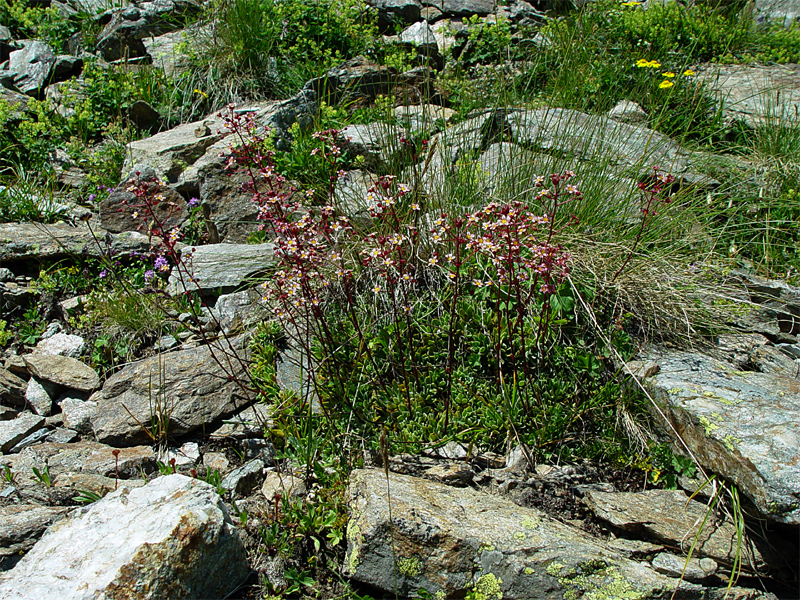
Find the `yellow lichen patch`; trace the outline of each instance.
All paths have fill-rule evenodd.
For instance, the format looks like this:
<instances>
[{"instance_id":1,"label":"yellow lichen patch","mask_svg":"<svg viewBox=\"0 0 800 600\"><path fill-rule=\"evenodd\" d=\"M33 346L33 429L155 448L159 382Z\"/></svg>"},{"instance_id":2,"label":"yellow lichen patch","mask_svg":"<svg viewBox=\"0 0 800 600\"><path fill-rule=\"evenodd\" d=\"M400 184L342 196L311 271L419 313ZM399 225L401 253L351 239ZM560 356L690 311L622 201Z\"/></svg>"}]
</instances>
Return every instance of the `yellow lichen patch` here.
<instances>
[{"instance_id":1,"label":"yellow lichen patch","mask_svg":"<svg viewBox=\"0 0 800 600\"><path fill-rule=\"evenodd\" d=\"M485 551L487 552L491 552L495 550L495 546L491 543L484 543L479 547L478 552L479 554Z\"/></svg>"},{"instance_id":2,"label":"yellow lichen patch","mask_svg":"<svg viewBox=\"0 0 800 600\"><path fill-rule=\"evenodd\" d=\"M539 526L540 520L535 517L530 516L523 518L522 522L522 526L526 529L535 529Z\"/></svg>"},{"instance_id":3,"label":"yellow lichen patch","mask_svg":"<svg viewBox=\"0 0 800 600\"><path fill-rule=\"evenodd\" d=\"M399 558L397 562L397 570L399 574L409 577L415 577L422 573L423 567L421 562L417 556L407 558Z\"/></svg>"},{"instance_id":4,"label":"yellow lichen patch","mask_svg":"<svg viewBox=\"0 0 800 600\"><path fill-rule=\"evenodd\" d=\"M645 600L649 595L647 591L638 591L614 566L608 565L601 561L592 561L569 570L569 573L559 579L559 583L565 588L564 595L565 600L569 598L585 600Z\"/></svg>"},{"instance_id":5,"label":"yellow lichen patch","mask_svg":"<svg viewBox=\"0 0 800 600\"><path fill-rule=\"evenodd\" d=\"M555 577L560 575L561 573L566 567L564 564L557 562L551 562L546 568L546 572L547 574Z\"/></svg>"},{"instance_id":6,"label":"yellow lichen patch","mask_svg":"<svg viewBox=\"0 0 800 600\"><path fill-rule=\"evenodd\" d=\"M346 535L348 542L350 554L347 559L347 563L350 574L354 574L356 572L358 565L360 548L363 542L360 528L354 519L351 518L349 522L348 522Z\"/></svg>"},{"instance_id":7,"label":"yellow lichen patch","mask_svg":"<svg viewBox=\"0 0 800 600\"><path fill-rule=\"evenodd\" d=\"M516 540L521 541L525 540L526 536L525 532L519 531L518 531L513 534L513 538Z\"/></svg>"},{"instance_id":8,"label":"yellow lichen patch","mask_svg":"<svg viewBox=\"0 0 800 600\"><path fill-rule=\"evenodd\" d=\"M524 570L524 574L527 575L531 575L535 573L534 569L530 567L526 567Z\"/></svg>"},{"instance_id":9,"label":"yellow lichen patch","mask_svg":"<svg viewBox=\"0 0 800 600\"><path fill-rule=\"evenodd\" d=\"M488 573L479 578L470 592L466 596L466 600L502 600L503 594L501 589L502 579L498 578L492 573Z\"/></svg>"}]
</instances>

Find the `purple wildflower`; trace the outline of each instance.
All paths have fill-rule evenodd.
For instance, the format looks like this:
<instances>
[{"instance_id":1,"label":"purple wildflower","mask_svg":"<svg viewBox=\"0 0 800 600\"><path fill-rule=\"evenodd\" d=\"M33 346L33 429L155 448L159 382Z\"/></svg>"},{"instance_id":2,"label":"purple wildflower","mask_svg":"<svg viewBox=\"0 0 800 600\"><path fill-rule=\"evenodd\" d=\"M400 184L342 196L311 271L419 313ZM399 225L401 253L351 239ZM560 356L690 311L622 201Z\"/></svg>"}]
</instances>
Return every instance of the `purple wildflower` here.
<instances>
[{"instance_id":1,"label":"purple wildflower","mask_svg":"<svg viewBox=\"0 0 800 600\"><path fill-rule=\"evenodd\" d=\"M145 271L144 275L144 279L145 283L149 284L155 276L155 271L151 269Z\"/></svg>"},{"instance_id":2,"label":"purple wildflower","mask_svg":"<svg viewBox=\"0 0 800 600\"><path fill-rule=\"evenodd\" d=\"M98 276L101 279L105 278L108 274L108 272L105 268L103 269L102 269Z\"/></svg>"},{"instance_id":3,"label":"purple wildflower","mask_svg":"<svg viewBox=\"0 0 800 600\"><path fill-rule=\"evenodd\" d=\"M154 263L154 267L157 271L164 272L169 271L169 265L165 257L160 256L155 259Z\"/></svg>"},{"instance_id":4,"label":"purple wildflower","mask_svg":"<svg viewBox=\"0 0 800 600\"><path fill-rule=\"evenodd\" d=\"M199 198L194 197L189 200L188 205L189 208L193 208L197 206L199 206L200 202Z\"/></svg>"}]
</instances>

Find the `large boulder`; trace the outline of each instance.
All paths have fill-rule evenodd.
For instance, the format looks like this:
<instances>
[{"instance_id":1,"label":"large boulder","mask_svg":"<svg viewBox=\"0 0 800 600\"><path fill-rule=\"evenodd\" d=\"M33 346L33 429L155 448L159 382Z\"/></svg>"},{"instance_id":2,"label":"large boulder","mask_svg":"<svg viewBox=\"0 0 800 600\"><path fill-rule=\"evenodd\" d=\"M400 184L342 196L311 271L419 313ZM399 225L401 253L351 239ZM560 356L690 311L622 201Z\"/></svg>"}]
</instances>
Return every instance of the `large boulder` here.
<instances>
[{"instance_id":1,"label":"large boulder","mask_svg":"<svg viewBox=\"0 0 800 600\"><path fill-rule=\"evenodd\" d=\"M78 360L67 356L38 354L30 354L23 357L26 365L31 374L41 380L71 389L90 393L99 387L99 375L90 367Z\"/></svg>"},{"instance_id":2,"label":"large boulder","mask_svg":"<svg viewBox=\"0 0 800 600\"><path fill-rule=\"evenodd\" d=\"M49 82L56 60L56 56L45 42L27 40L22 42L23 48L10 53L8 67L10 74L13 78L14 84L20 92L28 95L35 96L39 94Z\"/></svg>"},{"instance_id":3,"label":"large boulder","mask_svg":"<svg viewBox=\"0 0 800 600\"><path fill-rule=\"evenodd\" d=\"M348 548L344 563L344 575L392 594L407 597L419 595L422 587L433 597L461 597L470 592L477 598L489 599L510 598L538 600L545 598L665 598L674 593L673 598L722 598L726 590L709 588L668 578L654 571L646 564L633 561L582 531L555 521L536 509L522 508L506 499L466 488L454 488L427 480L391 473L375 470L358 470L352 472L348 500L350 515L347 531ZM741 590L742 598L775 597L750 590Z\"/></svg>"},{"instance_id":4,"label":"large boulder","mask_svg":"<svg viewBox=\"0 0 800 600\"><path fill-rule=\"evenodd\" d=\"M224 504L211 485L178 474L159 478L143 487L132 489L125 486L87 507L78 509L52 526L15 568L0 577L0 600L38 600L42 598L58 598L62 600L86 600L100 598L119 600L202 598L221 598L233 591L249 574L244 548Z\"/></svg>"},{"instance_id":5,"label":"large boulder","mask_svg":"<svg viewBox=\"0 0 800 600\"><path fill-rule=\"evenodd\" d=\"M166 289L173 294L178 294L184 291L184 287L190 291L199 290L203 292L220 291L224 293L235 291L245 283L252 283L254 278L264 273L275 264L275 248L273 244L211 244L193 247L191 253L186 252L184 260L190 273L172 273Z\"/></svg>"},{"instance_id":6,"label":"large boulder","mask_svg":"<svg viewBox=\"0 0 800 600\"><path fill-rule=\"evenodd\" d=\"M18 561L21 555L32 547L48 526L61 517L71 509L67 507L49 507L32 504L20 504L0 507L0 571L8 570Z\"/></svg>"},{"instance_id":7,"label":"large boulder","mask_svg":"<svg viewBox=\"0 0 800 600\"><path fill-rule=\"evenodd\" d=\"M651 375L644 379L668 423L657 415L659 421L669 433L674 429L705 468L733 482L766 519L791 524L800 524L800 393L796 378L775 373L763 373L739 370L731 363L696 352L652 350L646 357Z\"/></svg>"},{"instance_id":8,"label":"large boulder","mask_svg":"<svg viewBox=\"0 0 800 600\"><path fill-rule=\"evenodd\" d=\"M127 446L169 436L176 437L189 433L233 412L247 403L246 379L247 345L243 335L233 339L141 360L128 365L108 379L99 393L92 395L92 401L97 401L97 409L91 418L92 427L99 442Z\"/></svg>"}]
</instances>

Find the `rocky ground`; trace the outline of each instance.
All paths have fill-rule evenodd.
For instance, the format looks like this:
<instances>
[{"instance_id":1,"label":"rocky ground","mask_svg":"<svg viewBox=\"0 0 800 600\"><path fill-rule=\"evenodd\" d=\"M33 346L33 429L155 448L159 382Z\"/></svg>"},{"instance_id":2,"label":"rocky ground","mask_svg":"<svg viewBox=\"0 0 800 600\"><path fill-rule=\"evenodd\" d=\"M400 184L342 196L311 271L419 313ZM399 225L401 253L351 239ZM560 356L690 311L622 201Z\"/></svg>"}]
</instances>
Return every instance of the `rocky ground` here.
<instances>
[{"instance_id":1,"label":"rocky ground","mask_svg":"<svg viewBox=\"0 0 800 600\"><path fill-rule=\"evenodd\" d=\"M210 307L200 315L175 316L190 323L181 336L157 339L154 347L104 380L83 361L86 340L67 332L65 317L80 311L81 297L53 299L47 330L31 352L18 345L5 352L0 385L0 598L199 598L256 597L263 576L278 590L288 585L280 557L264 551L262 528L271 524L280 497L309 497L321 492L313 477L301 478L263 435L270 411L235 381L244 379L248 360L247 331L264 316L255 308L253 283L275 259L272 244L244 244L259 224L249 195L222 168L230 141L218 115L214 114L131 143L123 173L149 173L167 182L166 194L181 209L170 214L176 225L188 218L187 201L196 195L207 208L215 242L192 248L192 275ZM738 308L729 315L730 331L699 351L647 345L624 369L654 398L653 421L665 437L679 435L703 469L694 477L682 477L673 490L655 488L642 470L594 464L531 465L519 447L504 456L452 443L426 455L397 455L385 466L371 456L349 476L346 534L338 548L341 576L359 590L379 597L616 599L621 598L798 598L800 503L800 289L741 270L725 274L724 287ZM609 190L636 186L637 168L657 162L668 166L681 185L713 190L719 183L704 170L705 158L641 124L640 108L627 103L600 117L558 108L488 110L450 126L448 109L432 104L397 107L398 119L412 129L434 130L432 155L420 185L434 195L460 156L476 151L489 192L518 162L551 169L553 155L591 160L600 156L631 177L608 179ZM69 205L63 222L45 226L29 223L0 223L0 303L8 315L41 294L31 283L34 264L100 254L107 248L120 258L148 250L150 241L120 207L130 196L127 180L99 204ZM437 75L427 66L400 74L363 58L336 68L289 99L238 107L285 139L291 124L316 112L320 102L352 97L371 99L400 87L420 93ZM125 53L160 61L179 21L165 25L164 14L178 14L179 2L148 2L108 11L96 51L111 62ZM782 114L790 119L800 101L800 66L697 68L719 95L732 98L729 118L761 119L765 110L744 87L785 89ZM355 219L367 214L362 200L382 165L391 159L403 126L350 125L340 133L341 147L363 157L362 169L348 172L335 200ZM1 78L3 98L21 105L28 93L56 94L52 77L65 79L80 69L80 58L58 55L32 41L6 42L10 56ZM478 0L423 7L414 0L380 4L382 18L408 21L399 39L436 57L452 41L428 24L469 14L488 15L494 6ZM725 511L703 475L716 476L737 485L740 513ZM277 384L302 393L304 384L295 353L278 360ZM504 8L512 19L541 19L544 8L519 0ZM765 1L755 5L791 17L800 11L793 2ZM342 593L342 583L318 582L319 595ZM163 443L154 444L153 419L164 418ZM610 195L608 214L620 219L626 208ZM65 182L81 175L66 164L61 175ZM738 566L743 574L728 590L729 573ZM179 293L181 283L174 273L166 291Z\"/></svg>"}]
</instances>

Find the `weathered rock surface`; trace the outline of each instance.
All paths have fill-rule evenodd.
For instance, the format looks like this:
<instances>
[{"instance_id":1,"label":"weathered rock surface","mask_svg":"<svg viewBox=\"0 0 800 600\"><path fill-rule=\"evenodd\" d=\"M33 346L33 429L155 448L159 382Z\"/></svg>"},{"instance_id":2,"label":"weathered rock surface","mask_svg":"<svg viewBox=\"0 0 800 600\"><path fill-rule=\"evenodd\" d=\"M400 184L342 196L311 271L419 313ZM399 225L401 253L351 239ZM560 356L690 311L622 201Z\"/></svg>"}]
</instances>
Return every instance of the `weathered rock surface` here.
<instances>
[{"instance_id":1,"label":"weathered rock surface","mask_svg":"<svg viewBox=\"0 0 800 600\"><path fill-rule=\"evenodd\" d=\"M173 294L182 293L184 282L188 290L232 292L241 285L266 271L275 261L273 244L211 244L192 248L191 255L184 253L184 260L191 275L191 283L185 274L183 283L177 274L173 273L170 277L167 288Z\"/></svg>"},{"instance_id":2,"label":"weathered rock surface","mask_svg":"<svg viewBox=\"0 0 800 600\"><path fill-rule=\"evenodd\" d=\"M11 420L0 421L0 452L5 453L30 434L44 426L45 420L43 417L29 413L24 413Z\"/></svg>"},{"instance_id":3,"label":"weathered rock surface","mask_svg":"<svg viewBox=\"0 0 800 600\"><path fill-rule=\"evenodd\" d=\"M44 417L50 416L52 409L53 398L56 386L48 382L42 381L35 377L31 377L28 382L26 389L25 398L28 405L32 408L35 413Z\"/></svg>"},{"instance_id":4,"label":"weathered rock surface","mask_svg":"<svg viewBox=\"0 0 800 600\"><path fill-rule=\"evenodd\" d=\"M761 19L767 19L773 23L789 27L794 20L800 17L800 2L797 0L755 0L754 7L754 14Z\"/></svg>"},{"instance_id":5,"label":"weathered rock surface","mask_svg":"<svg viewBox=\"0 0 800 600\"><path fill-rule=\"evenodd\" d=\"M246 463L240 467L230 472L221 482L221 486L227 490L233 498L240 498L247 495L262 483L263 479L263 474L264 462L258 459L254 459Z\"/></svg>"},{"instance_id":6,"label":"weathered rock surface","mask_svg":"<svg viewBox=\"0 0 800 600\"><path fill-rule=\"evenodd\" d=\"M31 504L22 504L0 507L0 571L4 571L10 568L23 553L30 549L44 532L46 528L69 511L71 507L49 507Z\"/></svg>"},{"instance_id":7,"label":"weathered rock surface","mask_svg":"<svg viewBox=\"0 0 800 600\"><path fill-rule=\"evenodd\" d=\"M100 203L100 214L102 227L113 233L118 233L126 231L147 233L146 226L152 219L136 197L128 188L132 183L147 182L152 178L157 176L156 170L148 166L143 166L132 174ZM155 205L154 211L165 231L181 225L188 216L187 202L174 188L165 185L160 187L160 193L163 199Z\"/></svg>"},{"instance_id":8,"label":"weathered rock surface","mask_svg":"<svg viewBox=\"0 0 800 600\"><path fill-rule=\"evenodd\" d=\"M49 337L40 341L36 346L33 353L45 355L60 355L69 357L74 359L78 359L82 353L85 347L85 342L80 336L61 333L57 333Z\"/></svg>"},{"instance_id":9,"label":"weathered rock surface","mask_svg":"<svg viewBox=\"0 0 800 600\"><path fill-rule=\"evenodd\" d=\"M704 66L698 69L698 78L723 106L723 114L729 120L738 119L754 127L762 125L775 125L794 126L797 121L797 112L800 108L800 65L715 65Z\"/></svg>"},{"instance_id":10,"label":"weathered rock surface","mask_svg":"<svg viewBox=\"0 0 800 600\"><path fill-rule=\"evenodd\" d=\"M646 359L658 365L658 372L645 380L671 424L704 466L736 484L766 518L785 523L800 524L800 387L796 379L777 374L740 371L727 361L714 359L698 353L673 351L660 353L653 350Z\"/></svg>"},{"instance_id":11,"label":"weathered rock surface","mask_svg":"<svg viewBox=\"0 0 800 600\"><path fill-rule=\"evenodd\" d=\"M249 572L242 543L221 500L209 484L179 475L171 475L157 479L146 486L134 489L123 487L87 507L78 509L52 527L14 569L0 576L0 597L4 600L37 600L48 596L68 600L101 598L123 600L170 598L223 598L246 578Z\"/></svg>"},{"instance_id":12,"label":"weathered rock surface","mask_svg":"<svg viewBox=\"0 0 800 600\"><path fill-rule=\"evenodd\" d=\"M23 48L10 53L8 68L13 79L14 84L21 93L35 96L48 84L56 58L49 45L40 41L25 40L23 44Z\"/></svg>"},{"instance_id":13,"label":"weathered rock surface","mask_svg":"<svg viewBox=\"0 0 800 600\"><path fill-rule=\"evenodd\" d=\"M180 436L206 425L246 404L245 393L235 382L246 380L247 349L242 336L226 342L216 342L211 345L174 352L161 357L153 357L130 364L107 380L101 391L91 397L98 403L97 411L90 421L98 441L118 445L131 445L152 440L142 426L149 427L154 417L168 423L167 431L161 430L160 435ZM223 364L224 369L216 362L214 356ZM239 358L230 356L235 350Z\"/></svg>"},{"instance_id":14,"label":"weathered rock surface","mask_svg":"<svg viewBox=\"0 0 800 600\"><path fill-rule=\"evenodd\" d=\"M555 521L537 510L522 508L502 498L462 488L454 488L420 479L390 473L388 487L385 473L375 470L357 470L352 473L348 502L351 514L347 532L348 547L344 565L345 575L390 593L406 596L415 595L422 586L431 594L443 593L447 597L459 596L473 590L484 598L528 598L533 599L569 597L602 598L667 597L677 588L674 598L701 598L710 591L696 585L664 577L642 564L630 560L592 539L588 534ZM757 598L761 593L749 590L742 597ZM713 592L704 597L723 597ZM392 519L389 523L390 502Z\"/></svg>"},{"instance_id":15,"label":"weathered rock surface","mask_svg":"<svg viewBox=\"0 0 800 600\"><path fill-rule=\"evenodd\" d=\"M101 246L106 238L110 239L110 247L116 256L127 255L132 252L146 252L151 244L147 236L134 231L127 231L118 235L106 234L105 230L96 228L91 229L82 221L74 226L63 223L44 225L36 223L8 223L0 224L0 262L39 259L54 259L72 256L85 256L100 257L105 249Z\"/></svg>"},{"instance_id":16,"label":"weathered rock surface","mask_svg":"<svg viewBox=\"0 0 800 600\"><path fill-rule=\"evenodd\" d=\"M0 402L12 406L23 406L26 386L26 382L6 369L0 368Z\"/></svg>"},{"instance_id":17,"label":"weathered rock surface","mask_svg":"<svg viewBox=\"0 0 800 600\"><path fill-rule=\"evenodd\" d=\"M730 520L718 515L710 515L707 521L708 507L699 501L690 499L684 492L677 490L651 490L633 493L609 493L589 490L584 497L586 503L598 517L621 529L634 534L643 534L647 537L687 553L694 543L693 556L710 558L729 567L734 564L737 554L737 528ZM762 570L765 564L775 567L784 567L785 556L771 546L770 541L753 537L754 555L750 556L748 543L741 550L743 567L751 571Z\"/></svg>"},{"instance_id":18,"label":"weathered rock surface","mask_svg":"<svg viewBox=\"0 0 800 600\"><path fill-rule=\"evenodd\" d=\"M75 390L90 392L99 387L99 376L95 371L85 364L75 359L66 356L52 355L29 354L24 356L25 363L32 375L42 380Z\"/></svg>"}]
</instances>

